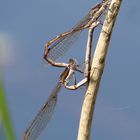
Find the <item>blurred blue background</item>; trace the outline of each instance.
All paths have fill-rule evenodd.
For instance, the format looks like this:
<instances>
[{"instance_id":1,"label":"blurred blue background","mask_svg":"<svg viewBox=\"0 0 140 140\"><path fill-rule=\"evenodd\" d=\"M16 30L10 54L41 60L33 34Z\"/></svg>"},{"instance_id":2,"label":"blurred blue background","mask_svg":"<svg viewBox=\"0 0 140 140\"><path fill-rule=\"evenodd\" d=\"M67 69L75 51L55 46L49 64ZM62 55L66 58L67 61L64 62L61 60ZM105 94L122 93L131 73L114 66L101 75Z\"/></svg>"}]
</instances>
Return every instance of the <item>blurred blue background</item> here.
<instances>
[{"instance_id":1,"label":"blurred blue background","mask_svg":"<svg viewBox=\"0 0 140 140\"><path fill-rule=\"evenodd\" d=\"M53 67L44 65L42 57L43 59L44 44L57 35L69 29L79 21L90 9L98 0L70 0L72 1L64 0L29 0L20 1L18 0L2 0L0 6L0 39L3 50L1 61L3 68L5 90L17 139L20 139L30 122L47 99L51 91L57 82L57 80L62 69L54 68ZM139 9L140 1L137 0L129 1L124 0L114 28L110 44L109 52L107 58L105 70L102 79L94 116L94 127L92 127L91 139L118 140L131 140L133 139L138 140L140 136L140 108L139 110L140 102L140 82L139 77L140 67L140 41L139 36L140 32L139 28L140 22L140 11ZM85 90L83 88L76 91L68 91L64 89L60 94L57 106L53 117L47 128L43 132L38 140L51 139L73 140L77 138L80 112ZM76 44L61 60L66 62L71 57L75 57L82 62L84 58L87 36L87 32L84 32ZM97 39L98 35L96 31L94 38Z\"/></svg>"}]
</instances>

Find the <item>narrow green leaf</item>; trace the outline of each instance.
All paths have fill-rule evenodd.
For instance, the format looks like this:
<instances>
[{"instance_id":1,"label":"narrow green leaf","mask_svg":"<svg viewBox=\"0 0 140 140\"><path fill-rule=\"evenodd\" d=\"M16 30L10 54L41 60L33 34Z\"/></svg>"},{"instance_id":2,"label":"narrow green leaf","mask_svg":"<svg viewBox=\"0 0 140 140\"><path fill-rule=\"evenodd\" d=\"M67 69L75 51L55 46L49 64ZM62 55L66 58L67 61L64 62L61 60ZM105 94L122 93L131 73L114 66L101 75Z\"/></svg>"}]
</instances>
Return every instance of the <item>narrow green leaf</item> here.
<instances>
[{"instance_id":1,"label":"narrow green leaf","mask_svg":"<svg viewBox=\"0 0 140 140\"><path fill-rule=\"evenodd\" d=\"M2 119L3 126L4 126L7 139L8 140L15 140L14 130L13 129L10 116L8 109L8 105L7 104L5 95L4 90L4 89L2 81L2 76L0 72L0 112Z\"/></svg>"}]
</instances>

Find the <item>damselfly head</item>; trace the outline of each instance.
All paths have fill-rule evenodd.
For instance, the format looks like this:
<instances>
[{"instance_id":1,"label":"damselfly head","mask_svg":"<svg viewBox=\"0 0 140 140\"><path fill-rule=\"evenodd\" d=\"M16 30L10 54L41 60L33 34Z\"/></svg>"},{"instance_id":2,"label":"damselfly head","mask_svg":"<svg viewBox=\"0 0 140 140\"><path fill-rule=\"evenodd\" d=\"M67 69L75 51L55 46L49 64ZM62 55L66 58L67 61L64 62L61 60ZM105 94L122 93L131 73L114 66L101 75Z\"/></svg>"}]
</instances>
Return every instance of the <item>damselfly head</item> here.
<instances>
[{"instance_id":1,"label":"damselfly head","mask_svg":"<svg viewBox=\"0 0 140 140\"><path fill-rule=\"evenodd\" d=\"M102 0L103 1L97 4L95 6L91 8L91 10L90 10L90 14L93 17L95 16L96 18L98 18L98 16L96 17L96 13L98 13L97 15L99 15L100 16L104 11L106 9L109 3L110 0ZM100 10L101 7L104 7L104 10ZM101 11L99 12L99 10ZM99 13L98 12L99 12Z\"/></svg>"},{"instance_id":2,"label":"damselfly head","mask_svg":"<svg viewBox=\"0 0 140 140\"><path fill-rule=\"evenodd\" d=\"M91 8L90 13L91 16L94 16L99 9L101 8L102 4L103 3L98 3L98 4Z\"/></svg>"},{"instance_id":3,"label":"damselfly head","mask_svg":"<svg viewBox=\"0 0 140 140\"><path fill-rule=\"evenodd\" d=\"M72 58L70 58L69 61L69 68L75 70L77 68L78 64L77 60Z\"/></svg>"}]
</instances>

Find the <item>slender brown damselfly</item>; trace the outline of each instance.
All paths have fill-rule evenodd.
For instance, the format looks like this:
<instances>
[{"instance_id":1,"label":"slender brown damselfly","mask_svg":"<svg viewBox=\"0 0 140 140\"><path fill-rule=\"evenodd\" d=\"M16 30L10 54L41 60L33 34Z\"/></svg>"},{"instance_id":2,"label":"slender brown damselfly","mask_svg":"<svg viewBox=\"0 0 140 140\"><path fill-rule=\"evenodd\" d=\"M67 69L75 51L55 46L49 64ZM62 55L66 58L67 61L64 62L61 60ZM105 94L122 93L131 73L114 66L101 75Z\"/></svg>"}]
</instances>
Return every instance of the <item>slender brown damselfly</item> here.
<instances>
[{"instance_id":1,"label":"slender brown damselfly","mask_svg":"<svg viewBox=\"0 0 140 140\"><path fill-rule=\"evenodd\" d=\"M71 29L70 30L59 35L50 41L46 43L45 48L44 55L44 59L49 63L54 66L55 66L59 67L64 66L57 62L54 61L57 59L65 53L72 45L78 38L82 30L89 28L92 26L94 26L91 28L93 28L97 27L100 23L100 18L101 16L105 11L108 7L110 0L102 0L100 3L96 4L82 20Z\"/></svg>"},{"instance_id":2,"label":"slender brown damselfly","mask_svg":"<svg viewBox=\"0 0 140 140\"><path fill-rule=\"evenodd\" d=\"M47 101L43 106L34 119L30 125L26 130L23 137L23 140L35 140L45 128L50 120L52 116L57 102L58 94L62 86L63 86L68 89L75 89L72 87L77 87L77 88L82 86L85 82L81 82L77 84L75 82L74 85L69 86L69 81L71 77L75 74L75 71L77 71L82 73L83 72L79 70L78 65L75 59L70 59L69 62L62 73L59 78L59 80L57 84L51 93Z\"/></svg>"}]
</instances>

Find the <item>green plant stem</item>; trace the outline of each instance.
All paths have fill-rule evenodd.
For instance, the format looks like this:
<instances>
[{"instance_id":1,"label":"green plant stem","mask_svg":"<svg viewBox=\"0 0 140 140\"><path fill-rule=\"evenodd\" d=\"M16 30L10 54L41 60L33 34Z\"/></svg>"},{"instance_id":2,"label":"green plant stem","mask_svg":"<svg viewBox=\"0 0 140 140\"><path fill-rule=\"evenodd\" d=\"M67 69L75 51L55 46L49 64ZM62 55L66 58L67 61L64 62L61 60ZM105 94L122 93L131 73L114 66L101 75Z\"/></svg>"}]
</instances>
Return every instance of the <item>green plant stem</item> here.
<instances>
[{"instance_id":1,"label":"green plant stem","mask_svg":"<svg viewBox=\"0 0 140 140\"><path fill-rule=\"evenodd\" d=\"M6 134L7 140L15 140L14 130L13 129L11 121L10 116L8 109L8 104L7 106L6 98L4 93L4 89L2 79L1 70L0 72L0 113L2 117L2 122L4 127L6 131L5 130Z\"/></svg>"}]
</instances>

